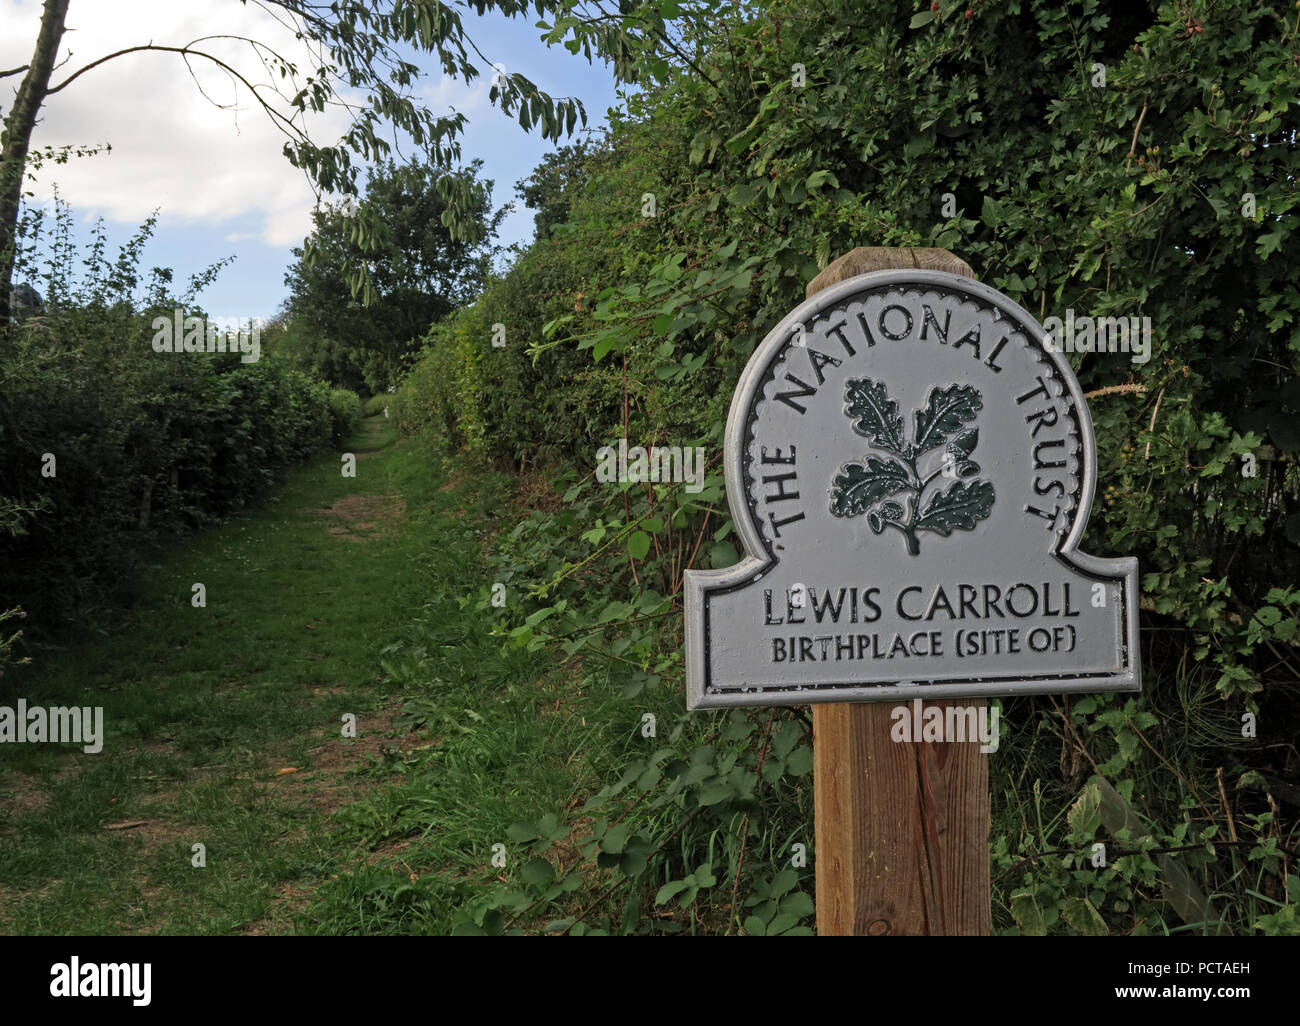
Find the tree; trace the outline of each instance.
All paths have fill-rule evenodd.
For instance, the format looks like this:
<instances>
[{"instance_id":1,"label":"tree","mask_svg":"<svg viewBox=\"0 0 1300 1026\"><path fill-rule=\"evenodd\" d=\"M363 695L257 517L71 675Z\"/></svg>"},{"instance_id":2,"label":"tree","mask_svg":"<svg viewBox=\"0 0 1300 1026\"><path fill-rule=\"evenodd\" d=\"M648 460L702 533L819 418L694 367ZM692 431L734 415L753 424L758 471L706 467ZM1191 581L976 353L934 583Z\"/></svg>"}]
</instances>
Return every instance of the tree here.
<instances>
[{"instance_id":1,"label":"tree","mask_svg":"<svg viewBox=\"0 0 1300 1026\"><path fill-rule=\"evenodd\" d=\"M49 92L48 84L59 42L62 37L69 0L46 0L32 62L26 67L0 73L0 77L8 77L26 71L0 134L0 326L9 323L11 279L15 257L16 237L22 182L27 163L31 134L40 108Z\"/></svg>"},{"instance_id":2,"label":"tree","mask_svg":"<svg viewBox=\"0 0 1300 1026\"><path fill-rule=\"evenodd\" d=\"M527 207L536 211L534 218L536 238L542 240L549 238L556 226L568 222L571 197L578 193L587 180L590 172L589 160L594 148L585 140L561 147L545 155L539 165L525 178L516 183L516 191Z\"/></svg>"},{"instance_id":3,"label":"tree","mask_svg":"<svg viewBox=\"0 0 1300 1026\"><path fill-rule=\"evenodd\" d=\"M474 298L487 278L495 237L507 209L491 211L490 183L476 180L481 160L452 176L472 201L469 210L477 229L472 237L457 237L443 221L447 203L436 187L438 174L425 165L388 163L369 172L364 202L357 208L331 207L314 213L315 228L305 247L293 250L297 260L284 278L291 291L287 310L293 326L289 337L296 356L336 383L378 391L395 381L403 355L432 322ZM362 248L352 235L353 222L363 215L388 227L383 249ZM375 294L369 306L352 297L345 285L349 266L364 265Z\"/></svg>"},{"instance_id":4,"label":"tree","mask_svg":"<svg viewBox=\"0 0 1300 1026\"><path fill-rule=\"evenodd\" d=\"M65 27L70 0L46 0L31 62L0 73L0 79L23 75L0 132L0 325L7 322L17 223L32 131L46 101L108 61L147 51L177 55L192 76L196 63L214 64L251 98L285 135L284 153L293 165L302 169L319 192L355 195L358 170L353 154L365 161L386 158L393 146L381 133L387 128L409 135L430 166L442 173L436 182L447 204L447 225L458 238L471 235L474 198L451 170L460 159L459 137L467 121L462 113L436 114L417 100L415 87L422 71L404 55L411 49L436 56L444 74L470 83L481 73L474 60L495 68L488 98L527 130L540 125L544 138L557 141L587 119L578 99L551 97L522 75L497 67L466 33L460 12L436 0L252 0L255 5L279 18L313 53L317 66L305 68L262 41L231 31L221 37L247 42L251 55L270 80L260 82L205 48L215 37L201 37L179 47L146 42L97 58L53 85L51 79ZM667 33L667 21L682 16L676 0L625 1L609 12L599 0L474 0L478 13L493 9L509 17L554 15L554 23L539 22L548 44L562 43L573 53L606 58L619 81L632 82L663 64L663 60L644 61L662 40L670 49L680 49ZM327 106L345 106L353 120L337 144L317 145L305 126L308 111L323 112ZM386 245L386 225L363 214L353 225L354 238L362 247ZM364 263L349 268L348 283L354 293L373 298ZM343 96L362 93L361 101L351 104Z\"/></svg>"}]
</instances>

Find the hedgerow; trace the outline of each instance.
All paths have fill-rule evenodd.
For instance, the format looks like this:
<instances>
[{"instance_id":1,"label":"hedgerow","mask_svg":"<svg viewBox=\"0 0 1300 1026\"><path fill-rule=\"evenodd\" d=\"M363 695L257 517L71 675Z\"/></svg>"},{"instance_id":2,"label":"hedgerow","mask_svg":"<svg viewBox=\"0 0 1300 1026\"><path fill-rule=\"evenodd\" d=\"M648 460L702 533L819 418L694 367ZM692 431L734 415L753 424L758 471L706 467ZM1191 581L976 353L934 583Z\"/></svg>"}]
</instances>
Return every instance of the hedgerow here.
<instances>
[{"instance_id":1,"label":"hedgerow","mask_svg":"<svg viewBox=\"0 0 1300 1026\"><path fill-rule=\"evenodd\" d=\"M562 927L656 931L672 924L755 933L790 929L810 910L789 894L811 891L811 861L797 869L792 845L812 843L807 721L795 710L687 716L682 697L681 571L737 560L720 472L722 431L731 390L752 350L831 258L856 246L943 246L1035 315L1149 316L1155 333L1150 361L1082 353L1071 357L1093 409L1101 481L1084 550L1141 560L1144 693L1004 702L1007 738L993 760L995 923L1007 932L1300 932L1295 881L1300 588L1300 415L1296 207L1300 15L1284 4L1041 5L936 3L913 15L890 5L795 0L691 13L690 59L659 62L565 189L567 221L540 238L473 305L430 329L426 352L397 393L406 431L432 426L477 461L541 462L556 469L563 507L529 516L498 542L492 574L515 596L499 629L510 645L551 648L659 723L587 804L587 849L608 889ZM711 474L699 495L664 484L596 485L595 448L622 436L632 444L705 445ZM468 906L466 929L519 929L566 908L562 880L540 870ZM1098 811L1111 794L1140 812L1150 830L1116 837ZM530 818L518 832L543 858L556 824ZM1086 854L1102 838L1121 856L1094 867ZM505 325L505 346L492 346L492 325ZM477 608L495 616L486 582Z\"/></svg>"},{"instance_id":2,"label":"hedgerow","mask_svg":"<svg viewBox=\"0 0 1300 1026\"><path fill-rule=\"evenodd\" d=\"M110 267L102 258L102 227L80 278L71 265L68 209L58 206L43 267L36 264L45 223L39 209L29 219L19 272L39 282L45 306L7 329L0 345L0 609L21 605L32 615L26 627L71 616L120 578L145 539L207 525L239 509L274 481L278 472L340 438L359 415L359 399L352 393L330 388L268 354L247 363L241 353L155 352L155 317L172 322L176 309L202 318L192 295L217 269L198 275L184 295L169 295L169 272L155 272L142 298L136 296L138 256L154 225L151 218Z\"/></svg>"}]
</instances>

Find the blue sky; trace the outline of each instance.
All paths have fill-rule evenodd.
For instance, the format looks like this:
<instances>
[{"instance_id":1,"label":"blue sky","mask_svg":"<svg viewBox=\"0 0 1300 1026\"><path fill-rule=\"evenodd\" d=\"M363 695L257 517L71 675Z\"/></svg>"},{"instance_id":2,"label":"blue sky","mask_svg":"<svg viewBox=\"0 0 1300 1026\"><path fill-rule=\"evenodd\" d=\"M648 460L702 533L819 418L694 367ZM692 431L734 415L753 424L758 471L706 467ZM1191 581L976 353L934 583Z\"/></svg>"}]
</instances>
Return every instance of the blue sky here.
<instances>
[{"instance_id":1,"label":"blue sky","mask_svg":"<svg viewBox=\"0 0 1300 1026\"><path fill-rule=\"evenodd\" d=\"M158 227L140 262L145 275L154 266L172 267L177 282L227 256L236 258L198 298L209 314L224 316L271 316L286 296L284 273L309 226L313 197L305 176L281 155L283 137L270 126L269 119L217 72L195 69L204 89L222 104L237 100L237 109L223 111L204 98L176 54L138 53L118 58L90 71L47 101L32 146L111 143L113 151L41 172L33 203L48 203L54 186L71 206L80 234L102 215L113 255L154 208L160 208ZM197 7L168 0L72 0L61 57L72 56L53 77L53 84L98 57L144 41L176 46L212 33L239 33L270 41L278 30L253 8L230 5ZM542 43L534 18L511 19L462 11L467 31L484 53L510 71L522 73L554 96L578 96L587 110L589 128L604 124L607 109L618 102L612 75L604 65ZM428 55L413 55L413 62L432 72L421 85L435 114L454 105L470 122L462 141L463 159L483 158L482 176L495 180L494 201L499 206L515 199L514 182L527 175L552 146L488 104L489 66L471 88L445 78ZM0 41L0 67L27 63L38 24L40 0L0 0L0 19L7 27ZM503 225L500 241L505 245L532 237L532 213L519 204ZM325 115L312 131L318 141L337 139L342 120ZM248 45L231 43L224 53L242 59L241 71L249 67ZM8 79L0 106L8 107L16 79Z\"/></svg>"}]
</instances>

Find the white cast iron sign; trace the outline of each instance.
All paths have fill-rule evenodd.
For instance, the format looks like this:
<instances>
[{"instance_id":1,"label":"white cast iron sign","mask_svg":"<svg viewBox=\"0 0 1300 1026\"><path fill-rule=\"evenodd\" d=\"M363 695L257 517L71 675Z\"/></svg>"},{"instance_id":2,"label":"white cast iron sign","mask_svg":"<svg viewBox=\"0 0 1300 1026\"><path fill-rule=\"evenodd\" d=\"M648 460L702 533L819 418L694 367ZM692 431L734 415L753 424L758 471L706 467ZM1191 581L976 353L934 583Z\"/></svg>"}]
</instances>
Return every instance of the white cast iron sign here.
<instances>
[{"instance_id":1,"label":"white cast iron sign","mask_svg":"<svg viewBox=\"0 0 1300 1026\"><path fill-rule=\"evenodd\" d=\"M757 348L737 386L726 429L725 468L728 500L746 555L731 569L687 572L685 605L688 705L693 708L1072 692L1139 690L1136 558L1100 559L1077 552L1093 499L1096 471L1094 431L1077 379L1030 314L1002 294L973 280L936 270L871 272L824 289L790 313Z\"/></svg>"}]
</instances>

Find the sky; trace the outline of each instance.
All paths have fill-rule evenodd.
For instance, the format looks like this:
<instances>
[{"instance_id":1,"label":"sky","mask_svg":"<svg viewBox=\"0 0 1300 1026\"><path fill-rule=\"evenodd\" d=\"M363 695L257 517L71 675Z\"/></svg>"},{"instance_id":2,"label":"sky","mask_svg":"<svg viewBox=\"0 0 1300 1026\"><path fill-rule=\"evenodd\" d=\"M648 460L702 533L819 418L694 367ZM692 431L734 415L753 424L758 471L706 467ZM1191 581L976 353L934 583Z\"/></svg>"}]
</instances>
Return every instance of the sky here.
<instances>
[{"instance_id":1,"label":"sky","mask_svg":"<svg viewBox=\"0 0 1300 1026\"><path fill-rule=\"evenodd\" d=\"M157 228L141 259L142 279L155 266L173 268L177 284L224 257L236 258L197 299L210 316L272 317L288 294L283 275L310 229L314 195L306 175L283 157L284 136L245 91L237 91L221 70L196 61L192 78L179 54L142 52L118 57L88 72L45 101L31 146L112 144L112 151L41 169L29 203L49 205L55 190L71 207L80 241L96 218L104 218L111 258L155 208L160 212ZM286 55L305 54L301 44L257 6L230 0L72 0L52 86L99 57L141 43L181 46L203 36L238 33L273 45ZM493 68L485 65L472 85L446 77L430 55L411 53L412 62L429 72L415 87L435 115L457 109L471 122L461 139L463 162L483 158L482 177L495 180L494 203L498 207L517 199L514 188L556 144L542 141L538 128L528 134L487 100ZM468 35L493 62L523 74L552 96L577 96L586 108L589 128L599 127L618 98L612 74L604 65L541 43L535 17L511 19L492 13L480 17L458 3ZM27 64L37 33L42 0L0 0L0 69ZM257 84L270 80L246 42L215 39L204 46ZM532 238L533 214L519 202L502 227L499 241L505 245ZM348 122L342 112L328 111L308 123L316 142L335 142ZM20 76L0 80L0 108L9 109Z\"/></svg>"}]
</instances>

